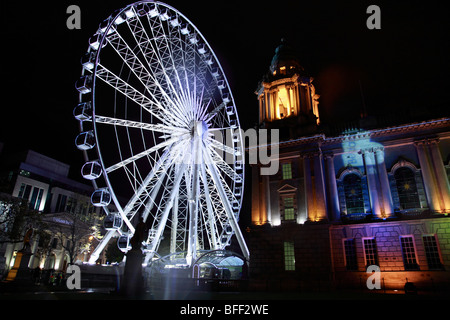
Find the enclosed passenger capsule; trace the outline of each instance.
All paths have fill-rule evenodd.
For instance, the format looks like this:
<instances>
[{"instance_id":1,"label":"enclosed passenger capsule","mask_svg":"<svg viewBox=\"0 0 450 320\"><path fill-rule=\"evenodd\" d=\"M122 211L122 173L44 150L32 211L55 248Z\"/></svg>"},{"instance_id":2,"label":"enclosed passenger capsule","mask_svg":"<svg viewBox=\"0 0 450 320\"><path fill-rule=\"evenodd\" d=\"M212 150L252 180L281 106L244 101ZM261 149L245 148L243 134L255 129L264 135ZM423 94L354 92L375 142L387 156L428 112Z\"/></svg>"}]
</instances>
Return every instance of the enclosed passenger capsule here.
<instances>
[{"instance_id":1,"label":"enclosed passenger capsule","mask_svg":"<svg viewBox=\"0 0 450 320\"><path fill-rule=\"evenodd\" d=\"M91 70L94 68L95 62L95 58L96 56L94 52L86 52L81 59L81 63L84 68L90 70Z\"/></svg>"},{"instance_id":2,"label":"enclosed passenger capsule","mask_svg":"<svg viewBox=\"0 0 450 320\"><path fill-rule=\"evenodd\" d=\"M102 207L107 206L110 204L111 200L111 195L108 189L106 188L100 188L102 189L95 190L92 195L91 197L91 201L94 206L98 207Z\"/></svg>"},{"instance_id":3,"label":"enclosed passenger capsule","mask_svg":"<svg viewBox=\"0 0 450 320\"><path fill-rule=\"evenodd\" d=\"M130 236L127 234L123 234L125 235L120 236L118 240L117 244L119 248L122 252L126 252L131 249L130 240Z\"/></svg>"},{"instance_id":4,"label":"enclosed passenger capsule","mask_svg":"<svg viewBox=\"0 0 450 320\"><path fill-rule=\"evenodd\" d=\"M92 106L90 101L88 102L84 102L77 105L74 109L73 114L76 119L80 121L84 121L89 120L92 118Z\"/></svg>"},{"instance_id":5,"label":"enclosed passenger capsule","mask_svg":"<svg viewBox=\"0 0 450 320\"><path fill-rule=\"evenodd\" d=\"M186 23L182 23L180 29L181 33L184 35L186 35L190 33L191 32L188 24Z\"/></svg>"},{"instance_id":6,"label":"enclosed passenger capsule","mask_svg":"<svg viewBox=\"0 0 450 320\"><path fill-rule=\"evenodd\" d=\"M93 131L91 130L92 131L83 132L78 135L75 140L76 147L80 150L87 150L92 149L95 145L95 137Z\"/></svg>"},{"instance_id":7,"label":"enclosed passenger capsule","mask_svg":"<svg viewBox=\"0 0 450 320\"><path fill-rule=\"evenodd\" d=\"M75 85L77 90L81 93L83 94L90 93L92 89L92 80L91 76L82 76L76 83Z\"/></svg>"},{"instance_id":8,"label":"enclosed passenger capsule","mask_svg":"<svg viewBox=\"0 0 450 320\"><path fill-rule=\"evenodd\" d=\"M141 17L146 15L150 10L150 8L148 4L146 3L141 3L136 6L136 11L138 15L139 16Z\"/></svg>"},{"instance_id":9,"label":"enclosed passenger capsule","mask_svg":"<svg viewBox=\"0 0 450 320\"><path fill-rule=\"evenodd\" d=\"M90 180L94 180L100 177L102 173L102 168L100 164L96 161L92 161L84 164L81 170L82 175L84 179Z\"/></svg>"},{"instance_id":10,"label":"enclosed passenger capsule","mask_svg":"<svg viewBox=\"0 0 450 320\"><path fill-rule=\"evenodd\" d=\"M107 230L117 230L121 228L122 226L122 219L119 213L111 213L105 217L104 222L104 228Z\"/></svg>"}]
</instances>

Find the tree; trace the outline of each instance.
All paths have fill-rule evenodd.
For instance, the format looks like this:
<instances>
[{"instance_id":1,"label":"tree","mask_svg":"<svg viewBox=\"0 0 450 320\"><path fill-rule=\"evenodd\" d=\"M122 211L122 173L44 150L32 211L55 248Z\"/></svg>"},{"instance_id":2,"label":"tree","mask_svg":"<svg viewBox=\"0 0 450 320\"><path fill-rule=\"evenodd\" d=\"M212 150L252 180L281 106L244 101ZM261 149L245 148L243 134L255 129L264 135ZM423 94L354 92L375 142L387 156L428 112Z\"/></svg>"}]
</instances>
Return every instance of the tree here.
<instances>
[{"instance_id":1,"label":"tree","mask_svg":"<svg viewBox=\"0 0 450 320\"><path fill-rule=\"evenodd\" d=\"M85 222L81 220L79 215L72 213L60 213L56 214L50 214L45 218L49 226L49 231L54 234L54 237L58 239L58 242L68 255L69 259L68 263L73 264L82 247L89 242L89 238L92 234L92 228Z\"/></svg>"},{"instance_id":2,"label":"tree","mask_svg":"<svg viewBox=\"0 0 450 320\"><path fill-rule=\"evenodd\" d=\"M89 213L89 200L78 194L74 194L69 199L63 212L51 214L47 214L45 219L49 225L49 231L57 238L60 245L68 255L69 259L68 264L74 264L79 253L89 252L92 239L101 239L99 222L103 220L94 213Z\"/></svg>"},{"instance_id":3,"label":"tree","mask_svg":"<svg viewBox=\"0 0 450 320\"><path fill-rule=\"evenodd\" d=\"M1 193L0 196L0 243L19 243L24 241L25 234L31 229L33 230L33 236L43 233L46 227L41 215L38 211L30 209L28 203L22 199L10 196L10 195Z\"/></svg>"},{"instance_id":4,"label":"tree","mask_svg":"<svg viewBox=\"0 0 450 320\"><path fill-rule=\"evenodd\" d=\"M106 261L110 263L120 262L122 261L124 257L124 253L119 249L117 244L116 241L112 241L114 242L109 243L105 254L106 256Z\"/></svg>"}]
</instances>

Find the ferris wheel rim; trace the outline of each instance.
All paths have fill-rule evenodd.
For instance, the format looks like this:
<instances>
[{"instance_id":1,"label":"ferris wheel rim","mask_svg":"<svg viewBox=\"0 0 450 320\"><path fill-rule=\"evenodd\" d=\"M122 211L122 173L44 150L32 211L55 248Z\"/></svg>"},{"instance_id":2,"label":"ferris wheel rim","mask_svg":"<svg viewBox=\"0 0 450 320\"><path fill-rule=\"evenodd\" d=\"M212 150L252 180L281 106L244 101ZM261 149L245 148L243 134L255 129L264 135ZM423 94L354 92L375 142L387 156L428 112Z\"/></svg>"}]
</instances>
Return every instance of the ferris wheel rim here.
<instances>
[{"instance_id":1,"label":"ferris wheel rim","mask_svg":"<svg viewBox=\"0 0 450 320\"><path fill-rule=\"evenodd\" d=\"M115 187L111 182L104 159L98 132L97 125L96 104L97 100L96 96L97 92L96 88L97 84L97 75L99 64L99 59L109 31L112 27L117 18L127 10L140 4L153 3L167 8L173 11L181 17L192 27L200 38L203 44L205 44L213 58L216 65L220 70L227 87L230 88L228 81L222 66L215 53L208 42L203 35L193 23L184 15L176 9L164 3L155 1L138 1L124 7L116 12L118 13L108 18L109 22L101 37L99 47L95 54L95 64L92 73L92 124L95 140L95 147L100 165L102 166L103 178L110 192L112 199L122 216L123 216L123 208L116 196ZM230 96L233 106L234 104L234 98L231 90L226 91ZM240 147L243 152L243 144L242 134L239 130L240 141L241 141ZM239 197L239 209L237 213L238 215L242 204L243 196ZM240 128L239 118L236 112L235 116L237 123L237 127ZM92 180L93 185L97 190L96 180ZM85 159L88 159L86 151L84 151ZM244 177L245 173L244 168L242 168L242 174ZM129 229L134 232L133 227L129 225ZM242 179L242 192L244 187L244 182ZM80 128L82 128L82 124L80 124ZM232 193L236 193L234 189Z\"/></svg>"}]
</instances>

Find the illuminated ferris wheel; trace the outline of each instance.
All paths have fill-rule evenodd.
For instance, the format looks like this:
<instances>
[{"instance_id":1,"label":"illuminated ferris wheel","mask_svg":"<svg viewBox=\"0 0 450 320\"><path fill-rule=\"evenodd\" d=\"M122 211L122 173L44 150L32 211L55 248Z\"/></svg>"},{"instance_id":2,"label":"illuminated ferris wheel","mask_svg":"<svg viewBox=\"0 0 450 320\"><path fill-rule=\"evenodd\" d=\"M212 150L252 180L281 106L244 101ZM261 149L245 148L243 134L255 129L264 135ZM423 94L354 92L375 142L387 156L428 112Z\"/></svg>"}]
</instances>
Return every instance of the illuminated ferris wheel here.
<instances>
[{"instance_id":1,"label":"illuminated ferris wheel","mask_svg":"<svg viewBox=\"0 0 450 320\"><path fill-rule=\"evenodd\" d=\"M82 59L82 74L76 85L79 95L79 102L73 113L80 125L80 132L75 141L77 147L84 152L86 162L82 168L82 177L92 180L95 190L91 198L93 205L104 207L106 234L91 256L90 262L95 262L110 239L117 236L119 248L125 252L130 249L130 240L140 217L150 226L147 240L142 243L147 263L158 250L162 238L170 236L170 253L183 252L187 266L193 264L199 251L224 249L230 244L232 236L236 236L244 256L248 259L249 253L238 224L244 185L244 155L242 136L233 97L223 70L212 49L196 27L182 14L167 4L149 1L139 1L116 11L99 25L99 29L89 41L89 47Z\"/></svg>"}]
</instances>

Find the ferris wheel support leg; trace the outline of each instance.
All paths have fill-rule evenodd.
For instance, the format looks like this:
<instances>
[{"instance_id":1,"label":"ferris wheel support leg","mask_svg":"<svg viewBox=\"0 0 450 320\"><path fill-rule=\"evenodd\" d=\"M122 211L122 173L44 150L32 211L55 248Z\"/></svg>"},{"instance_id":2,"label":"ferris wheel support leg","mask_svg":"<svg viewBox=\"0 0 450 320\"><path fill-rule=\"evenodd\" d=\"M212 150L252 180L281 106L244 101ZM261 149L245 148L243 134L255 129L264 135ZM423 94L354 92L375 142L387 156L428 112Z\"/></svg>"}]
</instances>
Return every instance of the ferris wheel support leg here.
<instances>
[{"instance_id":1,"label":"ferris wheel support leg","mask_svg":"<svg viewBox=\"0 0 450 320\"><path fill-rule=\"evenodd\" d=\"M206 156L206 161L207 165L211 172L211 175L219 193L219 195L223 203L226 214L236 235L239 244L243 254L248 263L250 259L250 254L247 246L244 239L236 218L233 213L232 209L227 197L224 189L218 176L217 170L215 166L213 161L208 152L203 152Z\"/></svg>"},{"instance_id":2,"label":"ferris wheel support leg","mask_svg":"<svg viewBox=\"0 0 450 320\"><path fill-rule=\"evenodd\" d=\"M181 170L178 172L173 185L169 199L164 210L160 221L158 225L157 231L149 249L149 251L145 257L144 264L147 264L154 255L165 227L168 219L169 213L172 208L175 197L178 193L180 182L186 167L186 163L182 163Z\"/></svg>"},{"instance_id":3,"label":"ferris wheel support leg","mask_svg":"<svg viewBox=\"0 0 450 320\"><path fill-rule=\"evenodd\" d=\"M191 194L191 199L189 199L189 223L188 244L188 248L186 258L189 267L196 259L197 246L196 239L197 241L198 219L198 211L199 177L199 164L194 164L193 182Z\"/></svg>"},{"instance_id":4,"label":"ferris wheel support leg","mask_svg":"<svg viewBox=\"0 0 450 320\"><path fill-rule=\"evenodd\" d=\"M208 221L210 229L211 239L210 238L211 247L214 251L215 250L219 249L218 242L217 232L216 227L214 221L214 213L211 202L211 198L210 196L208 183L206 178L206 174L205 167L201 165L201 175L204 186L206 202L208 215Z\"/></svg>"},{"instance_id":5,"label":"ferris wheel support leg","mask_svg":"<svg viewBox=\"0 0 450 320\"><path fill-rule=\"evenodd\" d=\"M177 250L177 245L178 225L178 200L179 202L178 195L177 195L174 200L173 208L172 213L172 225L171 236L170 249L170 253L175 253Z\"/></svg>"},{"instance_id":6,"label":"ferris wheel support leg","mask_svg":"<svg viewBox=\"0 0 450 320\"><path fill-rule=\"evenodd\" d=\"M100 242L91 255L89 260L88 263L91 264L95 264L100 255L100 254L108 243L116 231L114 230L108 230L104 237Z\"/></svg>"}]
</instances>

